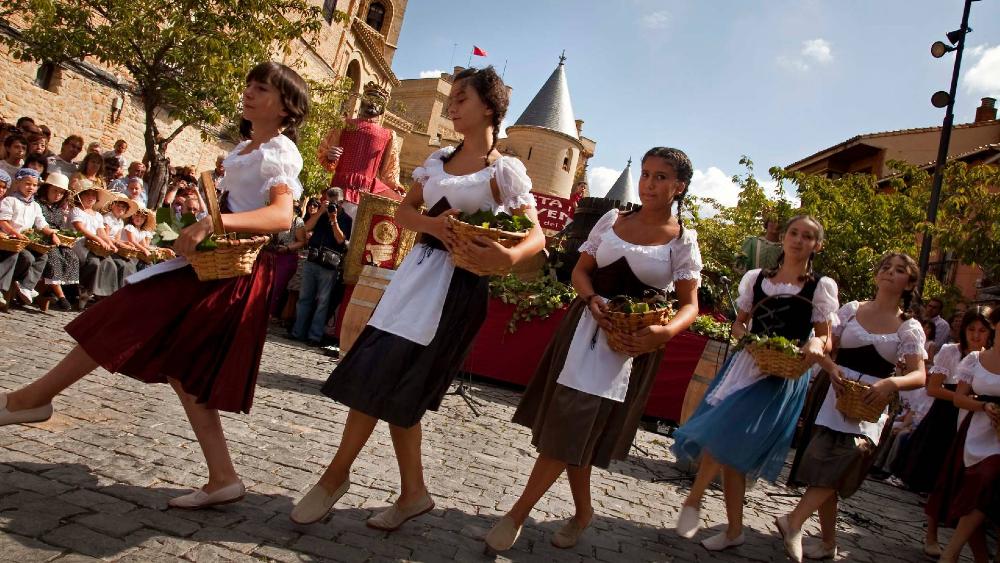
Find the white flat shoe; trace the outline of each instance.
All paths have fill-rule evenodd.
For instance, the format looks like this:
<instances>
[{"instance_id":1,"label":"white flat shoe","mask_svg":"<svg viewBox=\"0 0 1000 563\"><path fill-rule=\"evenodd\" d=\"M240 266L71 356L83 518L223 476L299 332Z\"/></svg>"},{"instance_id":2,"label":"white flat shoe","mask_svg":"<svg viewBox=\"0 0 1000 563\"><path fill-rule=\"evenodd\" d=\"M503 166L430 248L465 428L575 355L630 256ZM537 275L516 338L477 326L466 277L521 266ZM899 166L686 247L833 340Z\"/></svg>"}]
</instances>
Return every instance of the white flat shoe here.
<instances>
[{"instance_id":1,"label":"white flat shoe","mask_svg":"<svg viewBox=\"0 0 1000 563\"><path fill-rule=\"evenodd\" d=\"M684 538L690 539L696 534L700 526L700 509L689 506L682 506L675 528L678 535Z\"/></svg>"},{"instance_id":2,"label":"white flat shoe","mask_svg":"<svg viewBox=\"0 0 1000 563\"><path fill-rule=\"evenodd\" d=\"M202 489L195 490L188 494L168 500L169 507L193 510L233 503L242 500L246 494L246 489L242 481L228 485L212 493L207 493Z\"/></svg>"},{"instance_id":3,"label":"white flat shoe","mask_svg":"<svg viewBox=\"0 0 1000 563\"><path fill-rule=\"evenodd\" d=\"M836 545L828 548L824 545L822 541L813 539L809 541L805 542L803 549L803 555L806 559L819 560L836 559L838 553L838 549Z\"/></svg>"},{"instance_id":4,"label":"white flat shoe","mask_svg":"<svg viewBox=\"0 0 1000 563\"><path fill-rule=\"evenodd\" d=\"M706 539L701 542L702 546L709 551L721 551L733 547L739 546L745 543L745 534L742 533L735 538L731 539L727 538L725 530L716 535Z\"/></svg>"},{"instance_id":5,"label":"white flat shoe","mask_svg":"<svg viewBox=\"0 0 1000 563\"><path fill-rule=\"evenodd\" d=\"M320 521L325 517L336 503L348 490L350 486L350 481L348 478L332 493L319 484L314 485L309 491L296 505L290 515L291 522L304 525Z\"/></svg>"},{"instance_id":6,"label":"white flat shoe","mask_svg":"<svg viewBox=\"0 0 1000 563\"><path fill-rule=\"evenodd\" d=\"M365 522L368 527L385 531L394 531L408 521L432 510L435 505L431 496L425 492L423 497L406 507L401 507L397 502L381 512L370 518Z\"/></svg>"},{"instance_id":7,"label":"white flat shoe","mask_svg":"<svg viewBox=\"0 0 1000 563\"><path fill-rule=\"evenodd\" d=\"M23 409L15 411L9 411L7 408L7 393L0 394L0 426L43 422L51 418L53 412L53 408L51 403L32 409Z\"/></svg>"},{"instance_id":8,"label":"white flat shoe","mask_svg":"<svg viewBox=\"0 0 1000 563\"><path fill-rule=\"evenodd\" d=\"M801 529L793 533L789 527L787 516L782 516L775 519L775 525L779 532L782 538L786 553L791 559L797 563L801 563L803 558L802 537L802 533Z\"/></svg>"}]
</instances>

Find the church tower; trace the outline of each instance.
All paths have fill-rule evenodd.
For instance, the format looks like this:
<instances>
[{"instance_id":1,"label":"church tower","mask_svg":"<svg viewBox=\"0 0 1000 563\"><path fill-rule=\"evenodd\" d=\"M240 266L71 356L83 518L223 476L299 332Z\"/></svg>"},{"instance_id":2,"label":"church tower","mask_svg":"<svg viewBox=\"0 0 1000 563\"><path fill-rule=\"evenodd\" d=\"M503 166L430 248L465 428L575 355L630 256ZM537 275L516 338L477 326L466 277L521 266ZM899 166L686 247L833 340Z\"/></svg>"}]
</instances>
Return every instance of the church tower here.
<instances>
[{"instance_id":1,"label":"church tower","mask_svg":"<svg viewBox=\"0 0 1000 563\"><path fill-rule=\"evenodd\" d=\"M590 156L580 136L579 124L574 116L565 71L565 54L559 57L559 64L514 124L507 128L507 137L497 144L502 152L516 156L525 164L535 193L568 199L581 159Z\"/></svg>"}]
</instances>

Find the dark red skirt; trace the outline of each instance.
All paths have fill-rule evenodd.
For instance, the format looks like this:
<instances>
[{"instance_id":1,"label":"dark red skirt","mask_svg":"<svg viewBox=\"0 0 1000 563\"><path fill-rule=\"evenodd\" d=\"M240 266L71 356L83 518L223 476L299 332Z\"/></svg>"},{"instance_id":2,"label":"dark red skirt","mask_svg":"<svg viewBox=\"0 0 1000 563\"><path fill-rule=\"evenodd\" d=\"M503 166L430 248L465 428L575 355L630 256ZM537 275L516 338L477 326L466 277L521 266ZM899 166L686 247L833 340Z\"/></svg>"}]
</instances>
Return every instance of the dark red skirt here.
<instances>
[{"instance_id":1,"label":"dark red skirt","mask_svg":"<svg viewBox=\"0 0 1000 563\"><path fill-rule=\"evenodd\" d=\"M993 455L970 467L966 467L963 473L961 484L948 512L949 520L956 522L962 517L977 509L989 515L994 515L996 511L994 503L1000 490L1000 455Z\"/></svg>"},{"instance_id":2,"label":"dark red skirt","mask_svg":"<svg viewBox=\"0 0 1000 563\"><path fill-rule=\"evenodd\" d=\"M965 413L963 421L944 459L934 488L929 497L925 506L925 513L936 520L939 527L954 528L957 524L957 518L951 517L951 508L961 489L965 470L964 459L965 442L971 419L971 413Z\"/></svg>"},{"instance_id":3,"label":"dark red skirt","mask_svg":"<svg viewBox=\"0 0 1000 563\"><path fill-rule=\"evenodd\" d=\"M265 253L261 253L250 275L220 280L200 282L190 266L155 276L123 288L89 308L66 326L66 330L97 363L110 372L120 373L147 383L166 383L169 378L179 381L184 390L207 408L248 413L251 407L267 328L267 307L274 271L273 258Z\"/></svg>"}]
</instances>

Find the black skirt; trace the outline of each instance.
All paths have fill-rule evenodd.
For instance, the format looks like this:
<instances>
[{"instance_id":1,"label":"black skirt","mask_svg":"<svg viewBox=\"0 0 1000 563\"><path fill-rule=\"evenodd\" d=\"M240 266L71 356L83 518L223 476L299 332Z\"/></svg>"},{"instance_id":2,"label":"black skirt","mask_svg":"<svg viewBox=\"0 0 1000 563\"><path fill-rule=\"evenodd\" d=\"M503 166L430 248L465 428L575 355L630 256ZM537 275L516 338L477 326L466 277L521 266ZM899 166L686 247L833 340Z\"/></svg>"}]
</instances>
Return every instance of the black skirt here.
<instances>
[{"instance_id":1,"label":"black skirt","mask_svg":"<svg viewBox=\"0 0 1000 563\"><path fill-rule=\"evenodd\" d=\"M905 483L911 490L922 493L927 493L933 490L945 461L949 449L957 433L958 410L951 401L935 399L927 414L910 437L906 451L901 453L892 467L893 473Z\"/></svg>"},{"instance_id":2,"label":"black skirt","mask_svg":"<svg viewBox=\"0 0 1000 563\"><path fill-rule=\"evenodd\" d=\"M456 267L451 280L437 329L431 342L425 346L370 326L365 327L352 347L331 374L321 390L325 395L349 407L397 426L408 428L418 423L426 411L438 409L450 385L466 359L476 335L486 318L488 301L488 277L481 277Z\"/></svg>"}]
</instances>

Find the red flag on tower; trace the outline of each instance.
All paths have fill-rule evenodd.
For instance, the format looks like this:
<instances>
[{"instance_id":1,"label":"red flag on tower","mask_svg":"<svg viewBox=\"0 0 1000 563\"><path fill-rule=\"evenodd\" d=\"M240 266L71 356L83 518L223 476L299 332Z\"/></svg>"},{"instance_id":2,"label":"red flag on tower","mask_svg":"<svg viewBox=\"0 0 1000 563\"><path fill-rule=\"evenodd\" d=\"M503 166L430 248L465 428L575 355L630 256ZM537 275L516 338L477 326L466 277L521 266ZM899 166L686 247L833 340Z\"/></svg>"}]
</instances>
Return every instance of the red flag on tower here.
<instances>
[{"instance_id":1,"label":"red flag on tower","mask_svg":"<svg viewBox=\"0 0 1000 563\"><path fill-rule=\"evenodd\" d=\"M486 51L474 45L472 55L477 56L483 57L487 57L488 55Z\"/></svg>"}]
</instances>

